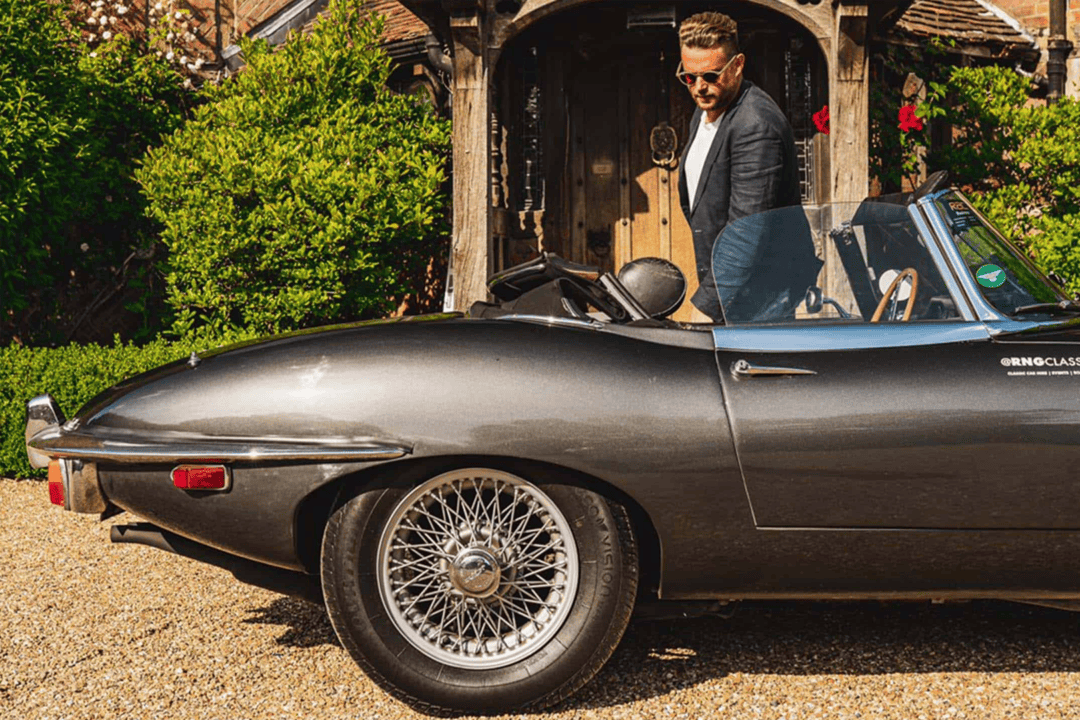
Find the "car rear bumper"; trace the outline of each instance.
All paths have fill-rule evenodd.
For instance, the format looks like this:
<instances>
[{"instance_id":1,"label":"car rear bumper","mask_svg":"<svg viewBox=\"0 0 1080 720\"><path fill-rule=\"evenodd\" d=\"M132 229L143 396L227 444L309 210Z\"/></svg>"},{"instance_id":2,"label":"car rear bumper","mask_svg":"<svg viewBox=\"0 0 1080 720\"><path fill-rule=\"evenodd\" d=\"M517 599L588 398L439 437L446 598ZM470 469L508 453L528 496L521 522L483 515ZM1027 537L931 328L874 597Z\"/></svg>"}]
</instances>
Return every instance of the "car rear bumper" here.
<instances>
[{"instance_id":1,"label":"car rear bumper","mask_svg":"<svg viewBox=\"0 0 1080 720\"><path fill-rule=\"evenodd\" d=\"M28 414L25 434L27 455L31 466L37 468L49 467L49 483L53 486L58 485L62 486L62 493L56 493L54 488L50 487L50 496L55 504L62 505L65 510L83 513L103 513L108 504L101 487L96 463L74 458L53 458L46 452L33 446L32 439L42 434L57 431L66 419L54 399L47 394L33 398L28 404Z\"/></svg>"}]
</instances>

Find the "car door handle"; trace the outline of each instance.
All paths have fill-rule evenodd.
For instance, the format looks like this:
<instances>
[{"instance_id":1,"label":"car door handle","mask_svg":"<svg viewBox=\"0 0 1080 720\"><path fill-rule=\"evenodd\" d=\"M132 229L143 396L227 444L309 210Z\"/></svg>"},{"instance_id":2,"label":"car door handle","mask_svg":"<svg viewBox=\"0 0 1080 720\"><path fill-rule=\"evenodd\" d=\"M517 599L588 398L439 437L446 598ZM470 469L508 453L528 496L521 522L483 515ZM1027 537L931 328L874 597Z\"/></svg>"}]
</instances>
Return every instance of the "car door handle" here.
<instances>
[{"instance_id":1,"label":"car door handle","mask_svg":"<svg viewBox=\"0 0 1080 720\"><path fill-rule=\"evenodd\" d=\"M732 363L731 370L732 374L736 377L770 376L787 375L817 375L815 371L800 368L782 367L775 367L756 365L742 359Z\"/></svg>"}]
</instances>

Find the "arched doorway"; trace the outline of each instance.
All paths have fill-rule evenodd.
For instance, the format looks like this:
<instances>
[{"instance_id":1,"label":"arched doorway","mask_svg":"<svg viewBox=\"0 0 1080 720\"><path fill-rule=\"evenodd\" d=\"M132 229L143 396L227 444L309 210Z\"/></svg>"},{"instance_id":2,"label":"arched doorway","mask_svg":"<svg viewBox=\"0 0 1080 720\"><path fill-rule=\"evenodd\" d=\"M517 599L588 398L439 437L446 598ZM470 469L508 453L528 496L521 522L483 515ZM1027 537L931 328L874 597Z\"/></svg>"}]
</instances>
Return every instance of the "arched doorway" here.
<instances>
[{"instance_id":1,"label":"arched doorway","mask_svg":"<svg viewBox=\"0 0 1080 720\"><path fill-rule=\"evenodd\" d=\"M828 142L816 131L810 115L828 101L828 69L817 40L803 27L783 14L750 3L658 8L599 2L557 11L531 25L504 46L494 78L493 195L495 268L519 263L542 249L613 272L637 257L656 256L672 260L696 284L691 238L678 202L678 158L687 137L694 105L687 91L675 78L679 57L677 23L700 9L720 9L739 21L741 46L747 55L746 77L766 90L784 110L792 124L800 154L804 203L826 202L829 195ZM690 306L684 305L675 319L689 319Z\"/></svg>"}]
</instances>

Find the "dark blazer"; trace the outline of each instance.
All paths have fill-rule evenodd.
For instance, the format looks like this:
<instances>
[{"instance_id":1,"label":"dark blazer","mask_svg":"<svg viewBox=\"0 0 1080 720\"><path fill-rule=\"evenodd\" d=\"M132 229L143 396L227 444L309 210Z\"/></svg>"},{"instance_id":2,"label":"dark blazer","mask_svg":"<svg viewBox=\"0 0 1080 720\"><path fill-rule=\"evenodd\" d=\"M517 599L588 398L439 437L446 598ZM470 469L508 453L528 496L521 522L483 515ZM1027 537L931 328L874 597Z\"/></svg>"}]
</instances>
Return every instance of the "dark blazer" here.
<instances>
[{"instance_id":1,"label":"dark blazer","mask_svg":"<svg viewBox=\"0 0 1080 720\"><path fill-rule=\"evenodd\" d=\"M751 82L744 80L736 99L724 114L702 169L692 212L684 173L680 172L679 189L681 206L692 230L699 285L691 303L712 319L721 320L720 300L729 321L756 319L759 308L784 306L784 313L794 309L816 277L821 263L816 259L808 225L796 232L775 233L758 225L759 233L743 233L719 254L718 278L713 276L713 248L715 240L730 222L771 209L801 204L793 131L785 116L770 96ZM682 154L681 167L685 167L686 157L698 130L702 112L699 107L692 116L689 137Z\"/></svg>"}]
</instances>

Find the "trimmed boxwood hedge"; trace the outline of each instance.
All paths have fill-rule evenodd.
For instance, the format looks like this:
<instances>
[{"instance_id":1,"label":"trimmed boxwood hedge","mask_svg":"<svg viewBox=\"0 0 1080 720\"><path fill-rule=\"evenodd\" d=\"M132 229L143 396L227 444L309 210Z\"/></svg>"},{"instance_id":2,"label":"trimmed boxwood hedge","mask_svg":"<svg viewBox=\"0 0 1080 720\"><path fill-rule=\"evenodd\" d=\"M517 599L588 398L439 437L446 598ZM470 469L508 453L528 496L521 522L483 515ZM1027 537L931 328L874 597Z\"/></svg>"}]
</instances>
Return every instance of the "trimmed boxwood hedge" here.
<instances>
[{"instance_id":1,"label":"trimmed boxwood hedge","mask_svg":"<svg viewBox=\"0 0 1080 720\"><path fill-rule=\"evenodd\" d=\"M220 338L214 342L172 341L161 339L139 346L117 340L112 346L74 344L55 348L34 348L16 345L0 347L0 468L0 477L41 477L47 473L43 470L35 470L30 467L25 450L26 402L33 397L48 392L54 397L66 415L72 416L93 397L124 379L186 356L192 352L251 338L254 334L242 333Z\"/></svg>"}]
</instances>

